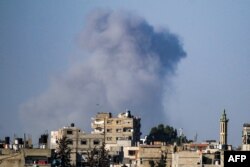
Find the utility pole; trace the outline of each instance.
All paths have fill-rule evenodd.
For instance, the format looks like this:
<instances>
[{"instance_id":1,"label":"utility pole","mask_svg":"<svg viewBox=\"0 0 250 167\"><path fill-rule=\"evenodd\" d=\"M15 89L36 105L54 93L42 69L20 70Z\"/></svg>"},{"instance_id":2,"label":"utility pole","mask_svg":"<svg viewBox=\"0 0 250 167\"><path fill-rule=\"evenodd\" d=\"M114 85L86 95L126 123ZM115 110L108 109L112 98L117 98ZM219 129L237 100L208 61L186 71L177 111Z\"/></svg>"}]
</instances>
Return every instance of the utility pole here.
<instances>
[{"instance_id":1,"label":"utility pole","mask_svg":"<svg viewBox=\"0 0 250 167\"><path fill-rule=\"evenodd\" d=\"M106 138L106 117L104 117L104 143L107 143L105 142Z\"/></svg>"}]
</instances>

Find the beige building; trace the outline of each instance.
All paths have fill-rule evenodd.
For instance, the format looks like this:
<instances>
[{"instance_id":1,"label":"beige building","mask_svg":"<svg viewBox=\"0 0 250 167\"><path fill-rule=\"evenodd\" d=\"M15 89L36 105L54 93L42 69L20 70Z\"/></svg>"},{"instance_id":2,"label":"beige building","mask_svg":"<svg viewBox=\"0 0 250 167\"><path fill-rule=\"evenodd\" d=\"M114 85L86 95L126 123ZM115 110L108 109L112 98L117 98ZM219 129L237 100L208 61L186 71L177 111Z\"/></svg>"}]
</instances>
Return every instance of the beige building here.
<instances>
[{"instance_id":1,"label":"beige building","mask_svg":"<svg viewBox=\"0 0 250 167\"><path fill-rule=\"evenodd\" d=\"M75 124L71 124L71 126L64 127L60 129L57 131L51 131L50 146L51 149L56 149L57 147L57 141L64 136L65 136L70 140L71 156L72 165L78 165L84 162L86 162L87 154L87 152L91 150L96 147L97 148L102 146L104 139L104 135L102 134L88 134L82 131L78 128L73 125Z\"/></svg>"},{"instance_id":2,"label":"beige building","mask_svg":"<svg viewBox=\"0 0 250 167\"><path fill-rule=\"evenodd\" d=\"M223 167L224 163L224 150L219 149L219 144L213 141L213 140L209 140L203 143L188 143L184 145L180 146L175 146L174 151L172 155L172 167L201 167L199 166L208 167Z\"/></svg>"},{"instance_id":3,"label":"beige building","mask_svg":"<svg viewBox=\"0 0 250 167\"><path fill-rule=\"evenodd\" d=\"M172 152L173 148L171 145L167 145L158 144L154 145L141 145L139 151L139 153L140 167L151 167L152 164L156 165L162 161L165 162L166 166L166 167L170 167L172 162Z\"/></svg>"},{"instance_id":4,"label":"beige building","mask_svg":"<svg viewBox=\"0 0 250 167\"><path fill-rule=\"evenodd\" d=\"M224 162L223 156L224 158L224 151L220 151L213 153L205 153L194 151L184 150L186 151L182 151L173 153L172 158L172 167L212 167L223 167L224 165L223 160Z\"/></svg>"},{"instance_id":5,"label":"beige building","mask_svg":"<svg viewBox=\"0 0 250 167\"><path fill-rule=\"evenodd\" d=\"M140 121L141 119L132 115L131 115L130 111L126 111L126 112L118 114L118 116L113 118L111 113L98 113L95 118L91 119L93 120L91 125L92 129L93 129L92 134L104 134L105 138L105 141L107 148L114 146L135 146L140 140L140 134L141 136L140 127L141 126Z\"/></svg>"},{"instance_id":6,"label":"beige building","mask_svg":"<svg viewBox=\"0 0 250 167\"><path fill-rule=\"evenodd\" d=\"M242 150L245 151L250 151L250 124L244 123L246 124L243 124L242 139Z\"/></svg>"},{"instance_id":7,"label":"beige building","mask_svg":"<svg viewBox=\"0 0 250 167\"><path fill-rule=\"evenodd\" d=\"M139 164L139 158L138 160L139 156L138 158L139 152L139 147L135 146L131 147L124 147L123 150L124 154L122 155L124 156L123 160L123 164L127 164L125 165L133 167L135 166L138 166Z\"/></svg>"},{"instance_id":8,"label":"beige building","mask_svg":"<svg viewBox=\"0 0 250 167\"><path fill-rule=\"evenodd\" d=\"M157 166L157 164L161 162L166 164L166 167L171 167L172 161L172 151L173 149L171 145L165 145L158 143L160 144L148 145L142 145L131 147L124 147L123 152L124 150L124 159L123 163L128 166L135 167L150 167L153 165Z\"/></svg>"},{"instance_id":9,"label":"beige building","mask_svg":"<svg viewBox=\"0 0 250 167\"><path fill-rule=\"evenodd\" d=\"M49 149L27 149L23 148L18 151L16 151L12 149L0 149L0 167L32 167L34 166L34 162L37 166L50 167L51 165L50 159L51 155L51 150Z\"/></svg>"},{"instance_id":10,"label":"beige building","mask_svg":"<svg viewBox=\"0 0 250 167\"><path fill-rule=\"evenodd\" d=\"M92 122L91 126L93 130L92 129L92 134L100 134L104 135L105 139L105 144L106 148L109 152L109 154L111 157L111 164L115 165L120 163L124 161L124 150L123 152L124 147L129 147L137 145L138 142L139 144L141 132L140 131L140 121L141 119L132 115L131 115L130 111L126 111L126 112L118 114L118 116L117 117L113 117L111 113L107 113L103 112L99 113L94 117L96 118L92 118Z\"/></svg>"},{"instance_id":11,"label":"beige building","mask_svg":"<svg viewBox=\"0 0 250 167\"><path fill-rule=\"evenodd\" d=\"M172 158L172 167L198 167L202 165L200 165L201 163L201 157L202 157L200 152L190 151L183 151L179 152L173 153Z\"/></svg>"}]
</instances>

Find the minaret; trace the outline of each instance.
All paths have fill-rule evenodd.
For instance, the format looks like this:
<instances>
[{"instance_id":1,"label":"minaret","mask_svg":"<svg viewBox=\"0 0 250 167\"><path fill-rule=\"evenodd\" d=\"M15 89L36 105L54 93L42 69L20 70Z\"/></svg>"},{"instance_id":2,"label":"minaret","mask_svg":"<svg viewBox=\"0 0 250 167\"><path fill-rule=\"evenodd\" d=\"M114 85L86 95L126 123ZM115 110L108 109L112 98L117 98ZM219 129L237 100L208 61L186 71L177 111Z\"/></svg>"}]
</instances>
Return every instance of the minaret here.
<instances>
[{"instance_id":1,"label":"minaret","mask_svg":"<svg viewBox=\"0 0 250 167\"><path fill-rule=\"evenodd\" d=\"M229 119L227 119L226 113L225 109L220 119L220 144L223 145L227 145L227 135L228 123Z\"/></svg>"}]
</instances>

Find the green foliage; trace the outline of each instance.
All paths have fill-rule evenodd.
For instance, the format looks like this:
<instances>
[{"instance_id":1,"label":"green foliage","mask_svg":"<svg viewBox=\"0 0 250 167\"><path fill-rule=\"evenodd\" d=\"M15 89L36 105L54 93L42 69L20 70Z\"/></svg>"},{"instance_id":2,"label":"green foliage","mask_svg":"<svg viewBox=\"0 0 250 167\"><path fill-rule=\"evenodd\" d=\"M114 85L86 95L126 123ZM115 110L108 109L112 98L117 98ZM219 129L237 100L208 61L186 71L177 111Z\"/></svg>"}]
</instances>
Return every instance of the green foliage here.
<instances>
[{"instance_id":1,"label":"green foliage","mask_svg":"<svg viewBox=\"0 0 250 167\"><path fill-rule=\"evenodd\" d=\"M166 157L162 155L161 159L158 161L156 161L156 164L154 160L150 160L149 163L150 167L166 167L166 159L165 161Z\"/></svg>"},{"instance_id":2,"label":"green foliage","mask_svg":"<svg viewBox=\"0 0 250 167\"><path fill-rule=\"evenodd\" d=\"M152 160L149 161L150 167L155 167L155 162Z\"/></svg>"},{"instance_id":3,"label":"green foliage","mask_svg":"<svg viewBox=\"0 0 250 167\"><path fill-rule=\"evenodd\" d=\"M100 148L96 148L96 147L88 152L87 157L88 155L87 160L87 162L90 167L109 167L110 163L109 165L109 157L108 152L105 148L105 143L103 142L102 146Z\"/></svg>"},{"instance_id":4,"label":"green foliage","mask_svg":"<svg viewBox=\"0 0 250 167\"><path fill-rule=\"evenodd\" d=\"M57 164L61 167L71 167L70 162L70 156L71 150L69 146L70 142L70 140L65 136L63 137L62 138L58 140L58 147L56 151L55 158L59 164Z\"/></svg>"},{"instance_id":5,"label":"green foliage","mask_svg":"<svg viewBox=\"0 0 250 167\"><path fill-rule=\"evenodd\" d=\"M162 155L160 160L161 161L157 162L157 167L166 167L166 156L164 156Z\"/></svg>"},{"instance_id":6,"label":"green foliage","mask_svg":"<svg viewBox=\"0 0 250 167\"><path fill-rule=\"evenodd\" d=\"M156 142L154 141L160 142L164 142L168 144L173 144L175 141L178 144L186 142L187 140L185 136L178 136L177 131L176 129L168 125L164 126L163 124L159 124L157 127L153 127L150 132L150 133L147 138L147 143L150 144L152 142Z\"/></svg>"}]
</instances>

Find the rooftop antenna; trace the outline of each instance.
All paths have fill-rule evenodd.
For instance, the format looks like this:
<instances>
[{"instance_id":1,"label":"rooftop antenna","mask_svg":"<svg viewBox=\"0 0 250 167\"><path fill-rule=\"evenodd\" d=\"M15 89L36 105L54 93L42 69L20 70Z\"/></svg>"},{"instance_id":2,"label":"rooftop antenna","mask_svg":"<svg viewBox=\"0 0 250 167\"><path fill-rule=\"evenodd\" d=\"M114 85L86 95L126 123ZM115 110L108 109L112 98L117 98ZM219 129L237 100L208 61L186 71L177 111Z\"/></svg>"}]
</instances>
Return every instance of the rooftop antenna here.
<instances>
[{"instance_id":1,"label":"rooftop antenna","mask_svg":"<svg viewBox=\"0 0 250 167\"><path fill-rule=\"evenodd\" d=\"M183 134L183 128L179 128L179 136L181 136L182 138Z\"/></svg>"},{"instance_id":2,"label":"rooftop antenna","mask_svg":"<svg viewBox=\"0 0 250 167\"><path fill-rule=\"evenodd\" d=\"M182 145L183 135L183 128L180 128L179 131L180 141L180 145Z\"/></svg>"},{"instance_id":3,"label":"rooftop antenna","mask_svg":"<svg viewBox=\"0 0 250 167\"><path fill-rule=\"evenodd\" d=\"M194 142L198 142L197 141L198 136L197 131L194 137Z\"/></svg>"}]
</instances>

